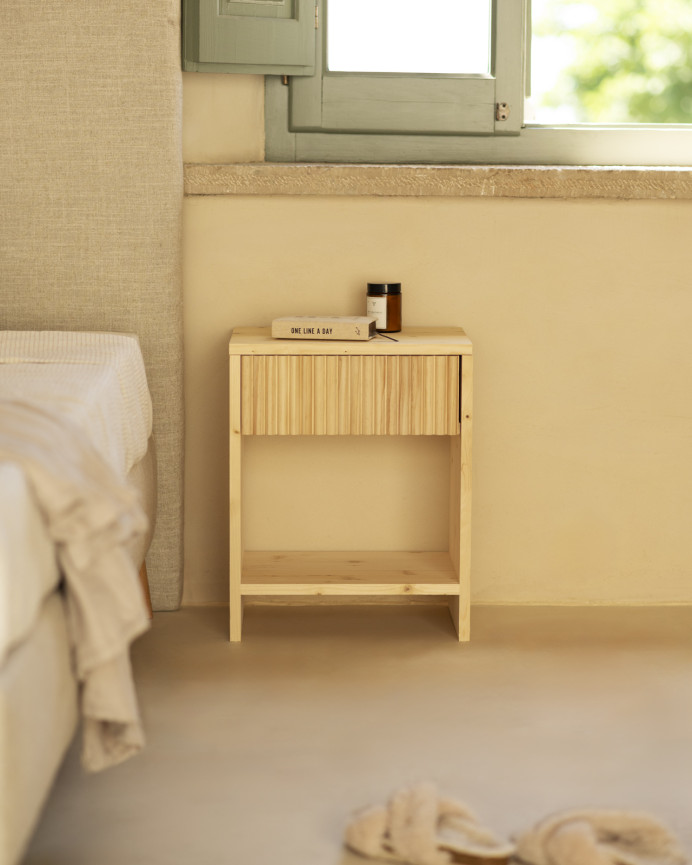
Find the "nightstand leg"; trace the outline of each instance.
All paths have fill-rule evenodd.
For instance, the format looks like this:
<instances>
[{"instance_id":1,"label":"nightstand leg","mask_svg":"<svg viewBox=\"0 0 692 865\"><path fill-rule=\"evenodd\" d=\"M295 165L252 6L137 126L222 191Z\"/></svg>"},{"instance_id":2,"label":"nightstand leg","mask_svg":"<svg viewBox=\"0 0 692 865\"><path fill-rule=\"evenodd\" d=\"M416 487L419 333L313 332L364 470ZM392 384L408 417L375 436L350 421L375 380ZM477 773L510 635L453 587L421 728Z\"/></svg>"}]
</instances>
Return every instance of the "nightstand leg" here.
<instances>
[{"instance_id":1,"label":"nightstand leg","mask_svg":"<svg viewBox=\"0 0 692 865\"><path fill-rule=\"evenodd\" d=\"M463 355L460 359L461 369L461 388L460 435L451 438L450 505L450 554L459 578L459 597L453 597L449 599L450 610L460 641L468 641L470 637L470 588L471 566L471 503L472 497L471 474L472 426L472 391L473 357Z\"/></svg>"},{"instance_id":2,"label":"nightstand leg","mask_svg":"<svg viewBox=\"0 0 692 865\"><path fill-rule=\"evenodd\" d=\"M241 357L231 357L230 363L229 412L229 597L230 641L236 642L241 640L242 624L242 605L241 586L243 553L241 523L241 481L242 459L241 406Z\"/></svg>"}]
</instances>

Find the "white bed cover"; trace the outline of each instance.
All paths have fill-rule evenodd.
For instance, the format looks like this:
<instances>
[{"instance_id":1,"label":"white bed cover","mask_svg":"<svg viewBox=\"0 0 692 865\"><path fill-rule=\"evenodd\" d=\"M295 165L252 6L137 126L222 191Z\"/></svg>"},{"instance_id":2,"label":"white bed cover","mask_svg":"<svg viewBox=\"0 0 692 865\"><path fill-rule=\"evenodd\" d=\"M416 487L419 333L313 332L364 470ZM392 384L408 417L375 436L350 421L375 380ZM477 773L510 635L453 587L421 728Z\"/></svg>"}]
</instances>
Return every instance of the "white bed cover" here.
<instances>
[{"instance_id":1,"label":"white bed cover","mask_svg":"<svg viewBox=\"0 0 692 865\"><path fill-rule=\"evenodd\" d=\"M152 429L152 407L140 345L136 336L128 334L55 331L0 331L0 396L49 404L86 432L92 443L111 466L124 477L145 454Z\"/></svg>"},{"instance_id":2,"label":"white bed cover","mask_svg":"<svg viewBox=\"0 0 692 865\"><path fill-rule=\"evenodd\" d=\"M129 334L43 331L0 331L0 396L38 402L58 410L86 433L103 458L123 477L146 452L152 427L152 407L138 337ZM57 583L59 576L54 553L32 493L20 469L10 463L0 463L0 663L12 648L28 634L38 616L41 603Z\"/></svg>"}]
</instances>

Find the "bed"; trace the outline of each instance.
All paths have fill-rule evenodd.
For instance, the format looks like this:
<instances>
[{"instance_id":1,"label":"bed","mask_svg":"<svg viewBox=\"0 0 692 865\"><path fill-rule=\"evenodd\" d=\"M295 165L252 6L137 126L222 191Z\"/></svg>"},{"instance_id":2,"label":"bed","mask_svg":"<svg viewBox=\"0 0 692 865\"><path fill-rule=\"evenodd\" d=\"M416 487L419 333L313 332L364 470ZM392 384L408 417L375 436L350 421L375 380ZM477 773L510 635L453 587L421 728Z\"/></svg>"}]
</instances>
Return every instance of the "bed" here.
<instances>
[{"instance_id":1,"label":"bed","mask_svg":"<svg viewBox=\"0 0 692 865\"><path fill-rule=\"evenodd\" d=\"M4 122L0 123L0 198L0 331L69 331L137 333L152 399L156 448L156 529L146 556L154 611L175 610L180 605L183 583L183 359L181 241L183 190L182 141L182 83L180 63L180 3L174 0L116 3L94 0L87 7L71 3L47 4L37 17L23 0L4 0L2 10L3 50L0 54L0 85ZM60 592L39 588L40 602L23 599L28 630L22 638L14 631L0 662L0 864L7 865L18 858L67 741L74 735L77 714L76 692L65 642L64 600ZM22 516L19 506L10 509L11 518L22 521L33 545L40 545L30 495ZM153 502L152 457L134 463L127 475L149 483L149 511ZM3 461L0 487L17 486L10 502L24 495L22 474ZM12 724L20 735L8 752ZM76 413L69 418L76 427L88 419ZM47 585L54 579L49 568L45 575Z\"/></svg>"},{"instance_id":2,"label":"bed","mask_svg":"<svg viewBox=\"0 0 692 865\"><path fill-rule=\"evenodd\" d=\"M0 865L10 865L20 859L69 743L81 726L82 762L87 770L103 770L138 752L144 741L129 664L129 644L148 628L149 616L140 576L154 528L156 511L156 461L153 447L151 399L138 339L130 334L36 331L1 331L0 336Z\"/></svg>"}]
</instances>

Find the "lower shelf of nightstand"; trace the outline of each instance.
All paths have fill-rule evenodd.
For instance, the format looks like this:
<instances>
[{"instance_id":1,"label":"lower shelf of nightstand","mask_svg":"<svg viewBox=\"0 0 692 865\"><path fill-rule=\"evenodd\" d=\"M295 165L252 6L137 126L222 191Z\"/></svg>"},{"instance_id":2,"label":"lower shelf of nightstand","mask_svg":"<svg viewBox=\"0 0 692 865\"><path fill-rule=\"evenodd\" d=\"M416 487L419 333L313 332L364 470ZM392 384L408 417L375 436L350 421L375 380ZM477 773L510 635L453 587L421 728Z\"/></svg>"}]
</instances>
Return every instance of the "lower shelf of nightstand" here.
<instances>
[{"instance_id":1,"label":"lower shelf of nightstand","mask_svg":"<svg viewBox=\"0 0 692 865\"><path fill-rule=\"evenodd\" d=\"M313 595L439 595L458 596L460 592L459 580L448 552L352 551L267 552L245 551L243 558L241 592L242 596Z\"/></svg>"}]
</instances>

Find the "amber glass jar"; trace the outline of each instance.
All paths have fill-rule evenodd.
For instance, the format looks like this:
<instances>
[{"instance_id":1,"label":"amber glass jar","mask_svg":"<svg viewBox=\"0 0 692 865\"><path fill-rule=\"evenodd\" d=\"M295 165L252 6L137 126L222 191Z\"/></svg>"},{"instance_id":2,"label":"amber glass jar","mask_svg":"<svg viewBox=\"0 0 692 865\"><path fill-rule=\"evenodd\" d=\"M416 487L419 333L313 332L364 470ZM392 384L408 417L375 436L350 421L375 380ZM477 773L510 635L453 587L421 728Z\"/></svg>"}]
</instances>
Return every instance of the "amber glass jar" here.
<instances>
[{"instance_id":1,"label":"amber glass jar","mask_svg":"<svg viewBox=\"0 0 692 865\"><path fill-rule=\"evenodd\" d=\"M367 315L376 318L376 330L385 333L392 333L401 331L402 325L402 308L401 283L367 283Z\"/></svg>"}]
</instances>

